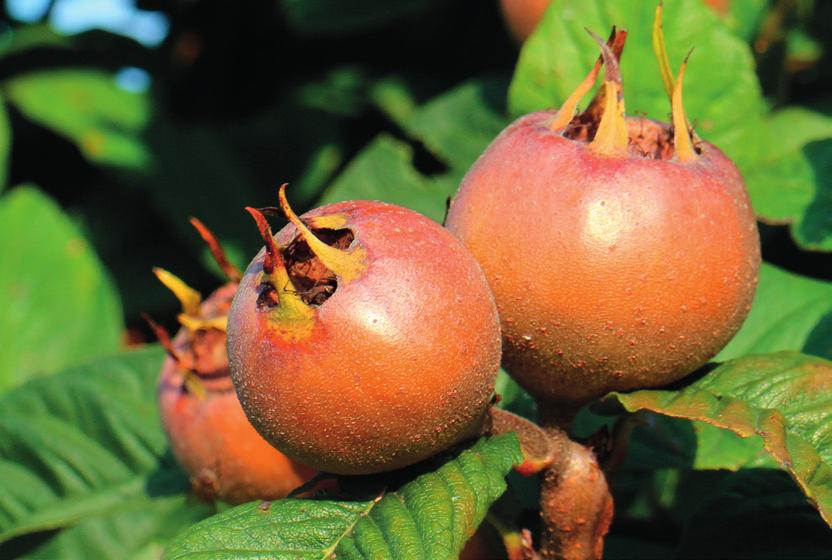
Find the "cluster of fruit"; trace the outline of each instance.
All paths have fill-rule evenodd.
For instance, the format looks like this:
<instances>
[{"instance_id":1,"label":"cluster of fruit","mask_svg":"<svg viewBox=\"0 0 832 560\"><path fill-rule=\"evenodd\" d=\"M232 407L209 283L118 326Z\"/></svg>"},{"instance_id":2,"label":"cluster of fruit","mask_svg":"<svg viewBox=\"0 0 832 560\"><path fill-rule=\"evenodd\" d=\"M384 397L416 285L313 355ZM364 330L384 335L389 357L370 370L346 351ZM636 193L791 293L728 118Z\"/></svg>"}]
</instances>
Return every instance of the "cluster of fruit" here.
<instances>
[{"instance_id":1,"label":"cluster of fruit","mask_svg":"<svg viewBox=\"0 0 832 560\"><path fill-rule=\"evenodd\" d=\"M412 211L382 202L352 201L328 205L297 217L280 188L278 208L249 209L265 244L243 274L229 264L211 233L195 222L229 280L206 299L161 269L156 274L182 301L181 330L172 341L158 329L169 355L163 368L159 394L163 418L174 453L201 493L232 502L283 497L318 471L349 475L377 473L411 465L483 432L500 364L547 409L567 414L607 392L657 386L683 378L716 354L739 328L749 310L756 285L760 256L756 223L741 176L731 161L692 131L681 106L684 65L675 79L665 71L672 112L672 124L626 115L618 62L627 33L618 31L606 42L596 37L602 54L592 71L559 109L528 114L511 124L489 146L462 181L443 227ZM584 112L576 110L603 70L603 84ZM266 215L281 212L290 223L273 236Z\"/></svg>"}]
</instances>

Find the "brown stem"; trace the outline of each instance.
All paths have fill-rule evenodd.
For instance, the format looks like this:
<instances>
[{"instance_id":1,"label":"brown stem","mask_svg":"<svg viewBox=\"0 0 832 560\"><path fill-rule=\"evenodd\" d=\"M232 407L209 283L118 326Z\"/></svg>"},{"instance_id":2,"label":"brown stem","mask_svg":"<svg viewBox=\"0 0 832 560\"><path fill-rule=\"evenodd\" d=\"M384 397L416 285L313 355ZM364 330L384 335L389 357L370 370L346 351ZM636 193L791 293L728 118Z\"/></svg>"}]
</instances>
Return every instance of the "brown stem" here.
<instances>
[{"instance_id":1,"label":"brown stem","mask_svg":"<svg viewBox=\"0 0 832 560\"><path fill-rule=\"evenodd\" d=\"M602 558L604 540L613 517L613 499L605 476L593 451L589 448L570 439L566 430L574 415L549 406L541 406L541 425L549 436L553 447L558 450L554 455L558 459L542 473L541 488L541 514L543 522L540 551L541 559L585 560Z\"/></svg>"}]
</instances>

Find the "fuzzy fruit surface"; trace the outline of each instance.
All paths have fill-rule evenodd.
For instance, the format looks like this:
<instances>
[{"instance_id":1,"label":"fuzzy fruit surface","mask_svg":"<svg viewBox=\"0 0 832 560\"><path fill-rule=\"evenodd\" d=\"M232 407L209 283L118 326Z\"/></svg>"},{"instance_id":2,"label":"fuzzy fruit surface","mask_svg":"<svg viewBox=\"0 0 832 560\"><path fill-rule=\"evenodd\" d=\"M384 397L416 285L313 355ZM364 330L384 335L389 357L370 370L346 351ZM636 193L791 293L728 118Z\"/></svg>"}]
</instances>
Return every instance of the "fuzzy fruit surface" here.
<instances>
[{"instance_id":1,"label":"fuzzy fruit surface","mask_svg":"<svg viewBox=\"0 0 832 560\"><path fill-rule=\"evenodd\" d=\"M474 436L480 428L493 390L500 359L500 330L495 304L482 271L465 247L441 226L410 210L378 202L345 202L321 207L300 217L314 232L324 227L350 231L354 237L346 251L363 255L361 271L349 280L339 277L337 288L324 302L301 309L299 317L285 310L283 300L270 309L257 305L262 293L264 251L259 252L246 271L231 310L228 327L230 364L233 378L244 409L261 434L289 456L321 470L341 474L365 474L395 469L423 460L456 443ZM286 248L298 238L298 229L290 223L275 236L289 267L293 266Z\"/></svg>"},{"instance_id":2,"label":"fuzzy fruit surface","mask_svg":"<svg viewBox=\"0 0 832 560\"><path fill-rule=\"evenodd\" d=\"M280 499L315 475L313 470L291 460L268 444L249 423L239 403L229 374L224 332L216 329L200 329L191 334L183 327L172 342L178 354L192 360L193 371L202 390L196 391L189 387L180 365L172 357L167 357L163 365L158 388L158 397L163 425L168 436L174 456L189 476L195 491L206 499L218 498L233 504L259 499ZM236 283L229 283L218 290L201 304L200 313L204 319L226 314L236 288Z\"/></svg>"},{"instance_id":3,"label":"fuzzy fruit surface","mask_svg":"<svg viewBox=\"0 0 832 560\"><path fill-rule=\"evenodd\" d=\"M733 337L747 315L755 291L760 260L759 240L754 215L741 177L735 166L714 146L702 141L695 161L676 161L672 156L653 159L661 149L648 138L671 135L667 125L639 118L626 118L631 143L627 153L613 156L594 153L587 144L549 129L554 110L522 116L496 138L464 178L448 214L447 227L459 236L481 263L494 293L502 321L505 368L539 400L578 405L611 391L657 386L682 378L709 360Z\"/></svg>"}]
</instances>

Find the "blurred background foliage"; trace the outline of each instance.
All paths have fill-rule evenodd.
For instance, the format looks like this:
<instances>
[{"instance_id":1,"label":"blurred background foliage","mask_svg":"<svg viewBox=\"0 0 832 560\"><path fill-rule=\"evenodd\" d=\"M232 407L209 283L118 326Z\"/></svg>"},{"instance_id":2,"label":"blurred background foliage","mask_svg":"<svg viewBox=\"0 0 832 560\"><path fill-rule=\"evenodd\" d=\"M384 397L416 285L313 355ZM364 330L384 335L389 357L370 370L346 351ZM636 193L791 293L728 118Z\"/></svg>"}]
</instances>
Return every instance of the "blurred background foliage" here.
<instances>
[{"instance_id":1,"label":"blurred background foliage","mask_svg":"<svg viewBox=\"0 0 832 560\"><path fill-rule=\"evenodd\" d=\"M439 221L462 176L491 139L519 113L559 104L596 57L593 43L579 31L587 24L603 35L610 18L632 31L622 66L630 111L665 119L667 111L648 44L653 2L553 0L544 23L521 50L504 21L499 0L253 0L244 4L204 0L0 0L0 309L0 394L37 377L153 339L139 317L145 311L175 330L176 301L151 275L151 266L166 267L206 294L222 279L187 217L196 215L215 231L238 266L244 266L261 242L243 207L274 205L277 186L286 181L296 210L347 198L381 199L409 206ZM751 318L720 359L789 348L832 359L832 3L821 0L667 0L665 13L671 60L677 64L690 46L696 47L686 78L688 113L705 138L715 137L745 173L760 220L765 264ZM806 515L790 480L729 472L743 466L763 471L759 451L714 428L652 416L616 484L620 509L607 555L625 557L635 549L661 558L677 545L686 526L685 551L703 554L699 534L717 526L707 511L731 512L726 504L761 486L785 497L776 506ZM176 529L207 513L187 506L157 423L138 430L150 444L148 454L132 462L126 480L140 473L149 487L177 488L177 494L145 490L132 513L151 524L130 533L133 517L102 519L37 543L42 553L98 550L102 556L120 557L128 545L151 555ZM131 412L147 415L160 353L151 349L114 365L101 361L94 377ZM0 507L0 540L80 519L91 505L64 501L60 512L6 524ZM27 411L10 406L24 397L49 401L47 385L25 386L7 397L4 412L25 423ZM500 387L508 405L533 416L528 398L503 376ZM106 369L143 370L141 389L107 379ZM68 404L57 417L74 426L96 426L92 418L74 418ZM66 379L84 398L86 373L70 370ZM49 503L63 493L43 488L42 503ZM700 450L717 448L731 457L715 459ZM726 536L739 546L754 539ZM804 531L818 532L815 516ZM599 420L586 417L587 434ZM159 528L178 515L177 526ZM677 453L693 440L691 453ZM36 545L15 540L25 551Z\"/></svg>"},{"instance_id":2,"label":"blurred background foliage","mask_svg":"<svg viewBox=\"0 0 832 560\"><path fill-rule=\"evenodd\" d=\"M151 265L167 267L201 290L210 290L218 280L203 245L186 220L196 215L218 234L237 263L243 266L259 243L242 206L272 204L277 184L289 182L292 201L300 209L343 198L377 198L404 204L441 221L446 198L485 145L517 113L558 103L594 51L571 33L566 42L586 55L571 61L576 70L541 77L519 67L507 105L507 91L520 49L505 25L498 2L417 0L337 2L333 0L262 0L237 8L205 0L11 0L0 3L0 96L0 178L9 192L3 206L25 206L12 195L19 185L28 185L39 212L57 212L66 232L53 235L82 240L92 260L84 286L62 285L64 297L30 296L38 305L0 323L0 331L16 332L37 316L50 324L13 358L27 370L48 371L46 364L67 364L43 356L49 333L75 332L87 316L90 351L82 337L67 358L82 358L119 347L115 336L100 342L102 317L110 329L121 319L127 327L121 339L143 341L149 336L138 315L144 310L172 326L176 302L150 275ZM818 121L815 114L832 107L828 51L832 10L825 2L744 0L714 4L725 25L705 37L682 26L668 29L670 36L691 34L698 51L690 72L711 72L727 51L717 40L726 29L752 47L764 96L758 95L752 68L741 58L721 70L717 80L689 80L688 101L695 106L714 104L713 87L731 89L715 133L722 146L767 111L798 102L812 109L794 108L779 120L765 153L773 161L754 156L744 172L758 173L773 191L755 199L755 206L767 206L773 223L830 220L806 215L814 184L778 192L782 182L796 181L795 174L815 175L803 160L782 162L786 139L797 136L790 149L801 150L809 139L824 148L832 120ZM767 256L782 266L832 278L828 259L798 252L784 228L766 228ZM31 213L7 238L30 258L54 243ZM542 36L525 50L526 66L552 67L540 53L558 54ZM99 314L73 304L89 288L109 302ZM796 231L809 248L830 249L832 235ZM523 97L524 75L537 82L558 78L552 88L536 87L536 95ZM22 272L8 254L2 263L10 285ZM72 272L56 262L48 276L56 280ZM662 99L628 104L646 113ZM635 51L645 41L631 41L630 59L651 55ZM45 276L46 255L42 266L27 262L34 276ZM35 246L24 249L17 241L29 237ZM650 18L639 24L639 34L648 31ZM629 97L642 81L630 80ZM2 293L21 306L22 296ZM0 377L26 378L17 370ZM28 366L26 354L42 355ZM710 25L708 19L687 26Z\"/></svg>"}]
</instances>

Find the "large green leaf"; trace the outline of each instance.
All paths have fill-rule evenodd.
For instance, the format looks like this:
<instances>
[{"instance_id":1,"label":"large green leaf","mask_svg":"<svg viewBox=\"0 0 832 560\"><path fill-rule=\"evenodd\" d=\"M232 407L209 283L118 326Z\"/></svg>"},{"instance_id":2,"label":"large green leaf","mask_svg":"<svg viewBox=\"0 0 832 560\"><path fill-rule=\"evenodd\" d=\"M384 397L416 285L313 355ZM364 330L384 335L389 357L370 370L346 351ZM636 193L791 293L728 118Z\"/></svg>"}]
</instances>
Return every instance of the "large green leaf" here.
<instances>
[{"instance_id":1,"label":"large green leaf","mask_svg":"<svg viewBox=\"0 0 832 560\"><path fill-rule=\"evenodd\" d=\"M150 165L151 155L139 136L150 118L150 108L146 95L142 93L129 92L117 86L112 74L95 70L71 69L59 69L21 74L3 83L3 90L9 101L30 119L71 139L90 160L99 163L132 169L141 169Z\"/></svg>"},{"instance_id":2,"label":"large green leaf","mask_svg":"<svg viewBox=\"0 0 832 560\"><path fill-rule=\"evenodd\" d=\"M728 5L724 12L718 12L728 27L736 34L748 43L752 43L770 7L770 0L733 0L723 3Z\"/></svg>"},{"instance_id":3,"label":"large green leaf","mask_svg":"<svg viewBox=\"0 0 832 560\"><path fill-rule=\"evenodd\" d=\"M792 107L777 112L760 127L753 127L747 144L737 161L744 173L755 210L760 217L773 223L791 223L793 236L802 246L815 249L832 250L832 161L832 116L804 107Z\"/></svg>"},{"instance_id":4,"label":"large green leaf","mask_svg":"<svg viewBox=\"0 0 832 560\"><path fill-rule=\"evenodd\" d=\"M649 410L670 416L698 421L731 431L743 437L760 437L765 448L783 469L789 472L829 524L832 519L832 363L819 358L788 352L738 359L721 365L707 375L682 389L657 391L647 390L626 394L614 393L605 398L602 406L620 407L627 411Z\"/></svg>"},{"instance_id":5,"label":"large green leaf","mask_svg":"<svg viewBox=\"0 0 832 560\"><path fill-rule=\"evenodd\" d=\"M0 392L28 379L83 360L117 350L123 328L119 302L103 268L85 240L53 201L32 187L19 187L0 200L0 306L3 310L0 318Z\"/></svg>"},{"instance_id":6,"label":"large green leaf","mask_svg":"<svg viewBox=\"0 0 832 560\"><path fill-rule=\"evenodd\" d=\"M36 546L24 546L24 541L8 543L5 548L0 545L0 556L7 552L17 557L48 560L56 558L103 558L145 560L159 560L166 545L180 532L213 513L214 507L207 504L195 502L193 498L183 494L173 494L168 496L134 498L123 501L117 509L83 519L77 524L49 537L33 536L38 541Z\"/></svg>"},{"instance_id":7,"label":"large green leaf","mask_svg":"<svg viewBox=\"0 0 832 560\"><path fill-rule=\"evenodd\" d=\"M262 505L254 504L244 505L204 521L185 533L167 552L165 559L277 558L281 559L326 558L350 559L354 558L436 560L457 558L465 543L482 521L489 507L506 489L505 477L522 456L515 435L505 435L482 440L433 472L420 476L397 490L367 501L282 500Z\"/></svg>"},{"instance_id":8,"label":"large green leaf","mask_svg":"<svg viewBox=\"0 0 832 560\"><path fill-rule=\"evenodd\" d=\"M832 283L812 279L788 272L764 262L761 269L758 289L749 315L739 332L717 357L717 362L752 354L766 353L784 350L797 350L832 359L832 330L829 325L832 314Z\"/></svg>"},{"instance_id":9,"label":"large green leaf","mask_svg":"<svg viewBox=\"0 0 832 560\"><path fill-rule=\"evenodd\" d=\"M349 165L322 197L321 204L353 199L372 200L381 200L410 208L438 221L443 220L447 197L451 196L457 187L453 181L441 178L427 178L414 169L411 162L413 154L412 149L406 144L386 135L382 135L367 146Z\"/></svg>"},{"instance_id":10,"label":"large green leaf","mask_svg":"<svg viewBox=\"0 0 832 560\"><path fill-rule=\"evenodd\" d=\"M559 106L589 71L598 55L598 47L583 29L587 28L605 36L614 24L629 32L621 64L624 92L629 115L643 114L667 122L670 108L652 49L652 24L656 3L639 0L561 0L552 3L543 20L523 47L509 93L509 107L512 113L519 114ZM742 152L748 139L742 136L745 129L759 119L765 110L750 48L724 26L702 0L678 0L666 5L664 11L664 27L669 58L673 67L677 68L691 48L695 48L686 70L684 99L686 112L701 136L719 146L733 157Z\"/></svg>"},{"instance_id":11,"label":"large green leaf","mask_svg":"<svg viewBox=\"0 0 832 560\"><path fill-rule=\"evenodd\" d=\"M90 518L115 515L129 504L144 503L148 510L144 523L151 522L156 499L180 493L188 487L186 478L167 454L168 444L159 419L155 396L155 384L164 353L157 347L94 361L46 378L33 381L6 394L0 401L0 542L23 534L76 525Z\"/></svg>"}]
</instances>

